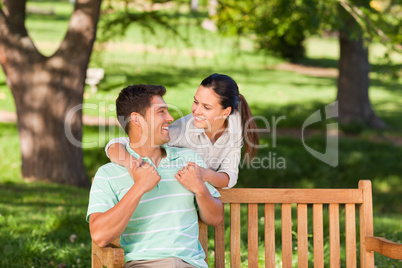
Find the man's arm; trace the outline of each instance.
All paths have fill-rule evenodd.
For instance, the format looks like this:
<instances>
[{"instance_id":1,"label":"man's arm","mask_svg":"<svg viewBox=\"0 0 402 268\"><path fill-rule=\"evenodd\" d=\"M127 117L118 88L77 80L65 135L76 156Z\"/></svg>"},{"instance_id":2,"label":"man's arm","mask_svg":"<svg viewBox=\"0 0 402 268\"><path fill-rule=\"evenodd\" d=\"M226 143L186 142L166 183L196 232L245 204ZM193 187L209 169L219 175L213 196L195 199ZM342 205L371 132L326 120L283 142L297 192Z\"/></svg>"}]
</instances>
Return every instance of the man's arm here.
<instances>
[{"instance_id":1,"label":"man's arm","mask_svg":"<svg viewBox=\"0 0 402 268\"><path fill-rule=\"evenodd\" d=\"M212 196L204 182L202 178L201 171L200 169L193 165L188 165L178 172L175 176L178 181L188 190L194 193L195 195L199 210L200 219L205 223L209 225L216 226L222 221L223 217L223 205L220 199Z\"/></svg>"},{"instance_id":2,"label":"man's arm","mask_svg":"<svg viewBox=\"0 0 402 268\"><path fill-rule=\"evenodd\" d=\"M201 220L205 223L212 226L217 226L223 219L223 205L220 199L218 198L213 197L205 186L205 191L199 192L201 193L196 193L196 198L199 209L199 215Z\"/></svg>"},{"instance_id":3,"label":"man's arm","mask_svg":"<svg viewBox=\"0 0 402 268\"><path fill-rule=\"evenodd\" d=\"M120 236L123 232L131 218L131 217L138 205L142 196L147 192L153 189L157 185L161 178L154 168L154 167L144 162L136 165L133 170L136 180L134 184L126 194L114 207L103 213L100 212L91 214L89 220L89 224L91 236L95 243L102 247L107 246L112 241Z\"/></svg>"},{"instance_id":4,"label":"man's arm","mask_svg":"<svg viewBox=\"0 0 402 268\"><path fill-rule=\"evenodd\" d=\"M128 223L131 217L138 205L140 200L144 193L138 186L136 183L131 188L117 205L112 208L104 213L94 213L90 215L89 221L89 225L91 236L95 243L101 247L105 247L112 241L117 238L122 234Z\"/></svg>"}]
</instances>

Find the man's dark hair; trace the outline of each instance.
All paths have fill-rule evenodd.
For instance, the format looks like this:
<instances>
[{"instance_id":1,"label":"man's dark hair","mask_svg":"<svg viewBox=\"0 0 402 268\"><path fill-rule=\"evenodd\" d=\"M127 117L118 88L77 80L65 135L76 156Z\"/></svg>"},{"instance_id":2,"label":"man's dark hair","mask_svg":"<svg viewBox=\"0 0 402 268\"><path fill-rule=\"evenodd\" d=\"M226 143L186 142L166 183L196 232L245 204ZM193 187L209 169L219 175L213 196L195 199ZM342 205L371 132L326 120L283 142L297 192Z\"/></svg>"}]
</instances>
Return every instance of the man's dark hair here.
<instances>
[{"instance_id":1,"label":"man's dark hair","mask_svg":"<svg viewBox=\"0 0 402 268\"><path fill-rule=\"evenodd\" d=\"M118 120L120 124L128 135L129 131L129 126L130 116L133 111L145 117L146 110L151 106L151 101L152 97L156 95L163 96L166 92L165 86L153 85L147 85L141 84L139 85L131 85L121 90L117 99L116 100L116 111Z\"/></svg>"}]
</instances>

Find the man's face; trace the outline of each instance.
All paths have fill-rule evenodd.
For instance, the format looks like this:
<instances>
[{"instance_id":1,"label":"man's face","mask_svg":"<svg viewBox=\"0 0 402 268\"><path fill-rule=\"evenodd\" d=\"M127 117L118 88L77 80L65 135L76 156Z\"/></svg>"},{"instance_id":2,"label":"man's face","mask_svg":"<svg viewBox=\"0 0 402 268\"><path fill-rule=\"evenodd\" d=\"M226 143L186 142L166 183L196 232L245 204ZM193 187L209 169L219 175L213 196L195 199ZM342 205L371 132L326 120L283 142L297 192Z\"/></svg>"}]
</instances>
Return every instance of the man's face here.
<instances>
[{"instance_id":1,"label":"man's face","mask_svg":"<svg viewBox=\"0 0 402 268\"><path fill-rule=\"evenodd\" d=\"M143 128L143 135L147 135L147 138L150 139L150 143L151 147L159 146L166 143L170 141L168 126L174 119L168 111L167 105L161 96L156 95L151 98L151 105L146 112L145 117L146 125L144 130Z\"/></svg>"}]
</instances>

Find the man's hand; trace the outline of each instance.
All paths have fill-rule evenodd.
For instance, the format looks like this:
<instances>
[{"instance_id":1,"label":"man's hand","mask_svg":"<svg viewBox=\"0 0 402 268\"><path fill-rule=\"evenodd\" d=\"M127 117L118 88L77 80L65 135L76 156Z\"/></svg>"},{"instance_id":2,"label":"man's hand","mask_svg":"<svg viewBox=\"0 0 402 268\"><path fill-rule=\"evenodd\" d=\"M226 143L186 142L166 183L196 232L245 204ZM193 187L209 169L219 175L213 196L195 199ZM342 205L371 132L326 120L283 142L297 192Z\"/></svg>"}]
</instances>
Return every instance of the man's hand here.
<instances>
[{"instance_id":1,"label":"man's hand","mask_svg":"<svg viewBox=\"0 0 402 268\"><path fill-rule=\"evenodd\" d=\"M139 163L142 163L138 159L130 155L129 154L129 158L128 156L127 159L124 163L124 165L128 171L128 172L130 176L134 181L135 183L134 173L133 173L136 169Z\"/></svg>"},{"instance_id":2,"label":"man's hand","mask_svg":"<svg viewBox=\"0 0 402 268\"><path fill-rule=\"evenodd\" d=\"M189 162L188 161L188 165L184 167L180 170L178 172L175 176L178 181L188 190L196 194L204 190L206 186L202 177L202 172L201 167L193 163Z\"/></svg>"},{"instance_id":3,"label":"man's hand","mask_svg":"<svg viewBox=\"0 0 402 268\"><path fill-rule=\"evenodd\" d=\"M139 158L134 164L134 166L132 170L132 176L136 185L141 189L145 192L144 193L151 191L159 182L161 178L159 174L155 169L153 166Z\"/></svg>"}]
</instances>

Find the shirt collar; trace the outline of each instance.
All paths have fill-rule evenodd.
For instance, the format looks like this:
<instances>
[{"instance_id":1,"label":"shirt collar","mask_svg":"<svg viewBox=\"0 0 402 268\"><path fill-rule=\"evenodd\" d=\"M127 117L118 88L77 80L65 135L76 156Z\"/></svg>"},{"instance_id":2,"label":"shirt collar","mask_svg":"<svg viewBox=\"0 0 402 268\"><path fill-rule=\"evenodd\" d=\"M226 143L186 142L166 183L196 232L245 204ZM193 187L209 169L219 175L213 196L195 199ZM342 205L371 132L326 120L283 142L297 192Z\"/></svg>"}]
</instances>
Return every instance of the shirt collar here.
<instances>
[{"instance_id":1,"label":"shirt collar","mask_svg":"<svg viewBox=\"0 0 402 268\"><path fill-rule=\"evenodd\" d=\"M172 149L168 146L165 144L161 145L161 147L165 150L166 154L166 156L165 158L169 160L172 160ZM130 147L130 143L127 143L126 148L127 152L131 155L137 159L141 156ZM148 159L150 161L149 157L144 157L141 159ZM162 161L164 159L163 157Z\"/></svg>"}]
</instances>

